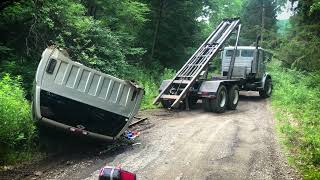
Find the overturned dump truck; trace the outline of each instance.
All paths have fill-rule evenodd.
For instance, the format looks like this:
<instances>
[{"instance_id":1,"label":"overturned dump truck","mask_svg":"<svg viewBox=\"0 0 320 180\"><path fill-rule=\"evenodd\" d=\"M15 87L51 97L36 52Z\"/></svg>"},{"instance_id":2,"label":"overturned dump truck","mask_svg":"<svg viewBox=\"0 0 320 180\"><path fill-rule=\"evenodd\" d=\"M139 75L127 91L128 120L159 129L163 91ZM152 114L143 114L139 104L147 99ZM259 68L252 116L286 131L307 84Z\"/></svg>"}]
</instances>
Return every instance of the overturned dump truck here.
<instances>
[{"instance_id":1,"label":"overturned dump truck","mask_svg":"<svg viewBox=\"0 0 320 180\"><path fill-rule=\"evenodd\" d=\"M32 109L33 117L39 124L68 131L72 133L104 140L113 140L117 138L126 130L134 116L138 112L142 98L144 93L143 89L131 81L122 80L87 67L77 62L72 61L66 53L56 48L48 48L42 53L42 58L38 66L34 83Z\"/></svg>"}]
</instances>

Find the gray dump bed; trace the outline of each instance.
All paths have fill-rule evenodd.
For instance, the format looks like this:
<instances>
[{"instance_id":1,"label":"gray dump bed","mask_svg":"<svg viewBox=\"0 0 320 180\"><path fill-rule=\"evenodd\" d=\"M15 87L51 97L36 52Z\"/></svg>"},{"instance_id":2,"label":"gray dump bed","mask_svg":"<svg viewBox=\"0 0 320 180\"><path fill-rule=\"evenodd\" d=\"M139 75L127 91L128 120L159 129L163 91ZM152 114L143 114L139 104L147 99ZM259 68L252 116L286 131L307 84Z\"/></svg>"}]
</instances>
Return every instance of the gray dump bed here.
<instances>
[{"instance_id":1,"label":"gray dump bed","mask_svg":"<svg viewBox=\"0 0 320 180\"><path fill-rule=\"evenodd\" d=\"M120 136L127 128L135 114L138 112L143 95L143 89L131 82L122 80L87 67L79 63L73 61L61 51L55 48L47 48L43 53L36 74L34 89L33 106L34 117L45 124L68 130L69 131L102 139L111 140Z\"/></svg>"}]
</instances>

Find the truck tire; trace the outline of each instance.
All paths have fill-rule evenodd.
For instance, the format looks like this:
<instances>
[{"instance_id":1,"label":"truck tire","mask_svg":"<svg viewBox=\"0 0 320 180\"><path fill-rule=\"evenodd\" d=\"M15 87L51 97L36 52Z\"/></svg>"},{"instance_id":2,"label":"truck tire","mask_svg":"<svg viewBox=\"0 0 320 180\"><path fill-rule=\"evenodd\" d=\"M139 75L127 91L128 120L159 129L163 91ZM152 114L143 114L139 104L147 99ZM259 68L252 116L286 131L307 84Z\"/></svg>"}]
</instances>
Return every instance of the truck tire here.
<instances>
[{"instance_id":1,"label":"truck tire","mask_svg":"<svg viewBox=\"0 0 320 180\"><path fill-rule=\"evenodd\" d=\"M238 85L234 85L229 89L228 94L228 98L227 109L231 110L235 110L238 104L239 98L239 89Z\"/></svg>"},{"instance_id":2,"label":"truck tire","mask_svg":"<svg viewBox=\"0 0 320 180\"><path fill-rule=\"evenodd\" d=\"M196 107L198 99L198 97L194 96L189 96L188 100L189 106L189 108L194 109Z\"/></svg>"},{"instance_id":3,"label":"truck tire","mask_svg":"<svg viewBox=\"0 0 320 180\"><path fill-rule=\"evenodd\" d=\"M225 86L224 85L220 85L218 89L216 94L216 98L215 99L211 99L205 98L204 101L204 109L205 111L209 111L217 113L221 113L225 112L225 111L227 107L227 101L228 97L227 96L227 90Z\"/></svg>"},{"instance_id":4,"label":"truck tire","mask_svg":"<svg viewBox=\"0 0 320 180\"><path fill-rule=\"evenodd\" d=\"M209 112L213 111L212 110L211 105L212 101L211 103L212 99L206 98L204 98L203 101L203 107L204 111Z\"/></svg>"},{"instance_id":5,"label":"truck tire","mask_svg":"<svg viewBox=\"0 0 320 180\"><path fill-rule=\"evenodd\" d=\"M259 90L259 93L260 97L265 98L267 98L271 96L272 92L272 87L273 89L272 84L272 82L270 78L267 78L265 82L265 84L263 90Z\"/></svg>"},{"instance_id":6,"label":"truck tire","mask_svg":"<svg viewBox=\"0 0 320 180\"><path fill-rule=\"evenodd\" d=\"M170 108L174 101L170 100L161 100L161 103L164 109L165 107L166 109Z\"/></svg>"}]
</instances>

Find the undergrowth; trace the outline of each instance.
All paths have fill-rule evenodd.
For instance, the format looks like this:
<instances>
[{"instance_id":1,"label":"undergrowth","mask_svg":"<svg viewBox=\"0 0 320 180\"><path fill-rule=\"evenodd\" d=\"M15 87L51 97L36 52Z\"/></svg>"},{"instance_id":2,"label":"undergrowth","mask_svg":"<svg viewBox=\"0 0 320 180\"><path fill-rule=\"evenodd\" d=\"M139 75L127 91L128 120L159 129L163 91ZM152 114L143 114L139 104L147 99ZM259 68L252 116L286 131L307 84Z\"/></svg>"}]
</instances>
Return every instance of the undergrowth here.
<instances>
[{"instance_id":1,"label":"undergrowth","mask_svg":"<svg viewBox=\"0 0 320 180\"><path fill-rule=\"evenodd\" d=\"M32 148L32 142L34 135L35 131L35 127L31 117L30 103L25 99L25 94L22 88L21 83L21 79L18 77L14 78L7 74L4 74L0 79L0 165L5 163L9 164L17 161L25 159L30 157Z\"/></svg>"},{"instance_id":2,"label":"undergrowth","mask_svg":"<svg viewBox=\"0 0 320 180\"><path fill-rule=\"evenodd\" d=\"M282 68L279 61L275 61L269 65L273 78L274 89L272 97L272 105L276 110L276 115L278 129L283 138L283 142L289 152L289 162L292 162L301 172L305 179L320 179L320 97L320 86L318 82L320 81L320 73L306 73L299 71Z\"/></svg>"},{"instance_id":3,"label":"undergrowth","mask_svg":"<svg viewBox=\"0 0 320 180\"><path fill-rule=\"evenodd\" d=\"M134 76L136 76L136 80L143 86L145 93L142 101L141 108L142 110L147 109L152 109L158 107L157 105L153 105L153 102L156 97L159 93L159 88L162 81L162 80L169 79L173 78L175 71L170 69L163 69L165 70L161 73L155 74L151 72L145 71L137 71Z\"/></svg>"}]
</instances>

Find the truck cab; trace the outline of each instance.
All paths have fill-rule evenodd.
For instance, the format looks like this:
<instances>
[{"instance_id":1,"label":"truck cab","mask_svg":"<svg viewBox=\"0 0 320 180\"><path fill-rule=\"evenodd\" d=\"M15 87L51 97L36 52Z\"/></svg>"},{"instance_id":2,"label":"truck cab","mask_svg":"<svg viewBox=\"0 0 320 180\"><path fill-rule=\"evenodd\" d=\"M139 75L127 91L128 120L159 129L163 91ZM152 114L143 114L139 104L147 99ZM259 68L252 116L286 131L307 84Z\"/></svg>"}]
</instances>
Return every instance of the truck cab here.
<instances>
[{"instance_id":1,"label":"truck cab","mask_svg":"<svg viewBox=\"0 0 320 180\"><path fill-rule=\"evenodd\" d=\"M270 53L269 53L262 48L260 47L257 48L253 46L238 46L236 55L235 60L234 67L232 75L232 78L239 79L243 79L252 77L257 80L262 79L266 72L266 68L265 66L266 62L270 60ZM221 55L222 62L221 71L221 75L223 76L227 76L229 70L231 58L233 54L234 50L234 46L228 46L230 47L225 47ZM257 61L255 61L256 56L257 54ZM258 48L258 53L257 51Z\"/></svg>"}]
</instances>

